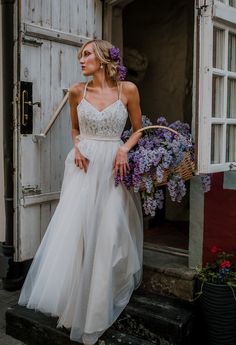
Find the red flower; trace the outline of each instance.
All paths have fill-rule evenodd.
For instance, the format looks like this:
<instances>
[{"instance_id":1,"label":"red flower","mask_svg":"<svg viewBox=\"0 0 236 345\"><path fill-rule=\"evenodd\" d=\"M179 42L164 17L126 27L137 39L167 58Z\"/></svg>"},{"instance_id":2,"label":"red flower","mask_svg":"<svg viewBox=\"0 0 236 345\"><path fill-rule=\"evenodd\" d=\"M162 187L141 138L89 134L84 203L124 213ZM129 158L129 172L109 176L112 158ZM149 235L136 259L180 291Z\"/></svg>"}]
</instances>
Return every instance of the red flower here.
<instances>
[{"instance_id":1,"label":"red flower","mask_svg":"<svg viewBox=\"0 0 236 345\"><path fill-rule=\"evenodd\" d=\"M221 262L220 267L222 269L226 268L230 268L231 264L231 262L227 260L225 260Z\"/></svg>"},{"instance_id":2,"label":"red flower","mask_svg":"<svg viewBox=\"0 0 236 345\"><path fill-rule=\"evenodd\" d=\"M216 246L212 246L211 251L213 253L217 253L223 251L221 250L223 249Z\"/></svg>"}]
</instances>

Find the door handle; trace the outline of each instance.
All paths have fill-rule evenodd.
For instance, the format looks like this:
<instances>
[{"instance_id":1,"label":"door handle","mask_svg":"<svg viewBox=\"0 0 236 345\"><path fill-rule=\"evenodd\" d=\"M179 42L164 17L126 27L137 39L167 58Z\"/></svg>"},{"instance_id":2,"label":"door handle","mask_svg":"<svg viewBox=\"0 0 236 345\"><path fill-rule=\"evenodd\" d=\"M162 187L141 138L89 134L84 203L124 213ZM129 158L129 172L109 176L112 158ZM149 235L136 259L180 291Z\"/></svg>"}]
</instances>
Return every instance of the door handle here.
<instances>
[{"instance_id":1,"label":"door handle","mask_svg":"<svg viewBox=\"0 0 236 345\"><path fill-rule=\"evenodd\" d=\"M32 91L32 82L25 82L21 81L20 86L20 93L21 97L20 102L20 124L21 134L32 134L33 126L33 112ZM41 102L36 102L37 104Z\"/></svg>"},{"instance_id":2,"label":"door handle","mask_svg":"<svg viewBox=\"0 0 236 345\"><path fill-rule=\"evenodd\" d=\"M41 102L39 101L33 103L30 101L25 101L25 104L28 104L30 106L38 105L38 107L41 107Z\"/></svg>"}]
</instances>

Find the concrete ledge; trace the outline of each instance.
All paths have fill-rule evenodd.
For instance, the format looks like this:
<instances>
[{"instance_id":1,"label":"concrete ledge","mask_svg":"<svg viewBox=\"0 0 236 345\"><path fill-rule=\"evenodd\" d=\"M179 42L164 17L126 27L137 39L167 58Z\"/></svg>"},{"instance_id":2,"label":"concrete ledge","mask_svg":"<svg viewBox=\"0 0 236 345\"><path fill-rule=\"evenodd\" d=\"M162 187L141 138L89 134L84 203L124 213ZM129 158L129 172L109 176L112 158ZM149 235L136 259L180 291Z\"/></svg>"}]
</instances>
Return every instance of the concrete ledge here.
<instances>
[{"instance_id":1,"label":"concrete ledge","mask_svg":"<svg viewBox=\"0 0 236 345\"><path fill-rule=\"evenodd\" d=\"M144 252L144 262L143 279L142 283L140 287L145 292L155 293L166 296L173 296L186 301L190 301L193 299L195 286L195 278L196 274L195 270L187 267L187 258L179 257L170 254L162 253L153 250L145 249Z\"/></svg>"}]
</instances>

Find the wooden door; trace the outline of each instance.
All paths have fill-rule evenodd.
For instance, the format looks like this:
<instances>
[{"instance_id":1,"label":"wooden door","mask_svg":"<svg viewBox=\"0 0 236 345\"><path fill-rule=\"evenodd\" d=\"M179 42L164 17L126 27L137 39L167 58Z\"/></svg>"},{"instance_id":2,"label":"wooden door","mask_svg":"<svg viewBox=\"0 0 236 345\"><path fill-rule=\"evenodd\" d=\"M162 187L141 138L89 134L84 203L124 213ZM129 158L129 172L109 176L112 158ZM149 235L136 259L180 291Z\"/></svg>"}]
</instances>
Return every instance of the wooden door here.
<instances>
[{"instance_id":1,"label":"wooden door","mask_svg":"<svg viewBox=\"0 0 236 345\"><path fill-rule=\"evenodd\" d=\"M23 0L16 2L15 11L16 15L15 24L15 92L17 101L14 113L15 122L14 135L14 166L15 170L14 181L14 196L15 210L14 221L15 261L22 261L33 257L39 245L58 202L64 170L64 162L67 154L72 147L70 118L68 104L64 107L45 138L36 141L34 137L45 129L65 94L65 90L71 85L79 81L84 81L77 57L78 48L86 41L92 38L102 38L102 0Z\"/></svg>"}]
</instances>

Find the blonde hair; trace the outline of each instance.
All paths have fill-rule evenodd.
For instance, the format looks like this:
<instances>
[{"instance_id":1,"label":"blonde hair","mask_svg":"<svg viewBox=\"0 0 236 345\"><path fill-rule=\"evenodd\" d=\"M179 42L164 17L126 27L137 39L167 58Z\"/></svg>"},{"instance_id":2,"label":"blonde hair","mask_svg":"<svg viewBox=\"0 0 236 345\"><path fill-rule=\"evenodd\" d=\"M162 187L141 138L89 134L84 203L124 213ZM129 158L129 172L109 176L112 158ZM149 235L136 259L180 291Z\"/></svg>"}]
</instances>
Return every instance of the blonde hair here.
<instances>
[{"instance_id":1,"label":"blonde hair","mask_svg":"<svg viewBox=\"0 0 236 345\"><path fill-rule=\"evenodd\" d=\"M78 58L79 60L82 56L83 51L85 47L86 46L90 43L92 43L93 49L96 56L104 66L105 70L105 73L107 77L117 81L119 78L118 68L119 62L112 60L109 53L109 49L114 47L111 43L105 40L98 39L94 39L88 41L83 44L78 53Z\"/></svg>"}]
</instances>

